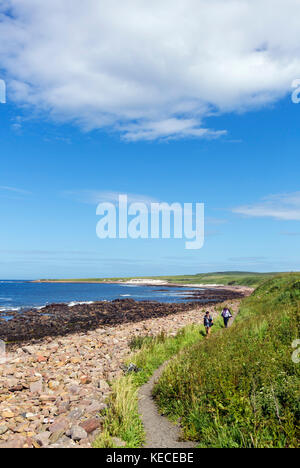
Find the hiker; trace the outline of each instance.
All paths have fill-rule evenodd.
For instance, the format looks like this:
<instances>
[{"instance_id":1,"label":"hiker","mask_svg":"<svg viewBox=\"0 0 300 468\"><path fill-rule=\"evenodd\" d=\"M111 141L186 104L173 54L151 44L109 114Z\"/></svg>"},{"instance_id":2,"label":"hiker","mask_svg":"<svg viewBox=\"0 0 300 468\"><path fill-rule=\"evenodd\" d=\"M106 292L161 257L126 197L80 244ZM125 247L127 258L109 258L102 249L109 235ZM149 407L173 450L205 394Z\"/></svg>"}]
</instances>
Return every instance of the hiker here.
<instances>
[{"instance_id":1,"label":"hiker","mask_svg":"<svg viewBox=\"0 0 300 468\"><path fill-rule=\"evenodd\" d=\"M208 311L205 313L204 320L204 326L206 330L206 334L207 338L209 336L211 331L211 327L213 326L213 319L209 312Z\"/></svg>"},{"instance_id":2,"label":"hiker","mask_svg":"<svg viewBox=\"0 0 300 468\"><path fill-rule=\"evenodd\" d=\"M225 328L228 328L228 323L230 318L232 318L232 315L229 308L227 307L225 307L222 311L221 316L223 317L224 323Z\"/></svg>"}]
</instances>

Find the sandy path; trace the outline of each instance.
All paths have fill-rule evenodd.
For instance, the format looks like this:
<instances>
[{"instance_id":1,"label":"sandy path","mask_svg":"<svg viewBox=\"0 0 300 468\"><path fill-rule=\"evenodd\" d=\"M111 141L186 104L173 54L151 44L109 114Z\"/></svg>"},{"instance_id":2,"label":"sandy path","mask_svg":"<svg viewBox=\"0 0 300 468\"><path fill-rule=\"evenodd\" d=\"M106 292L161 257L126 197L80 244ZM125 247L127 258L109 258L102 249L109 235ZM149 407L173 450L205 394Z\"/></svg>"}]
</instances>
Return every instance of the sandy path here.
<instances>
[{"instance_id":1,"label":"sandy path","mask_svg":"<svg viewBox=\"0 0 300 468\"><path fill-rule=\"evenodd\" d=\"M146 442L144 447L149 448L194 448L197 444L190 442L185 442L179 441L181 431L179 426L177 426L172 423L165 417L159 413L155 402L152 396L152 391L155 384L158 381L169 361L167 361L159 368L155 372L150 380L146 384L142 386L139 392L139 412L141 415L146 435Z\"/></svg>"}]
</instances>

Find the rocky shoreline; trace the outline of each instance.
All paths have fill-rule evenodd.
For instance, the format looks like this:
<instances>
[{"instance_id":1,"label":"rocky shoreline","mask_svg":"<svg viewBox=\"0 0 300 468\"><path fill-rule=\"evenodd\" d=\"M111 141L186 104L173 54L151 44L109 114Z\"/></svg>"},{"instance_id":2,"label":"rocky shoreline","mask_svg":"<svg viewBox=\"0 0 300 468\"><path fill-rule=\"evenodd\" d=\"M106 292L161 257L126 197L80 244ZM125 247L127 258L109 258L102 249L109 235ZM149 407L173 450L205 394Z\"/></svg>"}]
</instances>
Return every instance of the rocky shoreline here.
<instances>
[{"instance_id":1,"label":"rocky shoreline","mask_svg":"<svg viewBox=\"0 0 300 468\"><path fill-rule=\"evenodd\" d=\"M51 304L40 310L34 309L22 312L9 312L10 320L5 319L7 312L0 312L0 339L8 343L30 342L52 336L65 336L70 334L91 331L103 326L113 326L121 324L172 315L182 311L192 310L199 305L211 304L233 299L240 299L246 295L245 291L221 289L208 289L204 290L186 292L187 302L177 303L163 303L151 301L135 301L131 299L119 299L109 302L95 302L91 304L78 304L71 307L67 304Z\"/></svg>"},{"instance_id":2,"label":"rocky shoreline","mask_svg":"<svg viewBox=\"0 0 300 468\"><path fill-rule=\"evenodd\" d=\"M51 320L66 320L59 329L54 327L54 333L59 332L61 336L49 336L41 337L42 332L33 335L40 340L33 339L30 345L12 343L8 350L6 362L0 365L0 448L57 448L89 448L97 434L102 430L103 418L100 413L106 406L106 400L110 392L110 382L122 374L124 360L129 358L131 352L129 344L134 336L156 335L162 332L174 336L180 328L192 323L203 323L203 307L200 303L176 304L138 303L128 300L109 302L65 309L60 305L50 305L48 311L53 313ZM43 320L36 322L39 310L26 315L20 329L9 328L11 335L23 339L26 325L38 323L42 327ZM77 331L66 318L73 315L75 310L75 318L80 320L81 329ZM234 309L238 308L240 300L226 298L226 303ZM214 314L214 305L204 306ZM4 334L1 321L1 336L7 335L7 329ZM21 317L15 317L15 325ZM49 331L47 325L44 332ZM118 446L123 441L117 441ZM89 322L84 325L83 321Z\"/></svg>"}]
</instances>

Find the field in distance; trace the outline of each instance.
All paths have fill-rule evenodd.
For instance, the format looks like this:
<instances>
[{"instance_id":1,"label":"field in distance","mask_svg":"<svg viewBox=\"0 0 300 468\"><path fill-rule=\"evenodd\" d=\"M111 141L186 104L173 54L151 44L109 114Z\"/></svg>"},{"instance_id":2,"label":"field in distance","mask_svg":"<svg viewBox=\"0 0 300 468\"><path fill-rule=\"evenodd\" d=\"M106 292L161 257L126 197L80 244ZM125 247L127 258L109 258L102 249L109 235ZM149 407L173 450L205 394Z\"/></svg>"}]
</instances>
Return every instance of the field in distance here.
<instances>
[{"instance_id":1,"label":"field in distance","mask_svg":"<svg viewBox=\"0 0 300 468\"><path fill-rule=\"evenodd\" d=\"M38 281L45 282L87 282L91 283L126 282L134 280L159 280L173 284L206 284L247 286L255 288L261 284L262 282L275 276L278 273L266 273L244 272L232 271L234 272L226 272L204 273L192 275L159 276L135 277L129 277L123 278L119 277L113 278L92 278L80 279L48 280L44 279Z\"/></svg>"}]
</instances>

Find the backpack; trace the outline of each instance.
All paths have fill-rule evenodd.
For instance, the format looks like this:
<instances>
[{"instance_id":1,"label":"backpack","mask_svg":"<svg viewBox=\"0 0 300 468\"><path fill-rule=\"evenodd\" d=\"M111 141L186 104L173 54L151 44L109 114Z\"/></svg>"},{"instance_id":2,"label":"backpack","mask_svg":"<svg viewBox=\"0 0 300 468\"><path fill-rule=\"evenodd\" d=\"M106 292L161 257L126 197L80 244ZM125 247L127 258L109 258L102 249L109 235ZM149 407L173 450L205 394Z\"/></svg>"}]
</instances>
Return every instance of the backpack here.
<instances>
[{"instance_id":1,"label":"backpack","mask_svg":"<svg viewBox=\"0 0 300 468\"><path fill-rule=\"evenodd\" d=\"M225 308L227 309L223 310L222 315L224 318L231 318L232 316L229 309Z\"/></svg>"}]
</instances>

